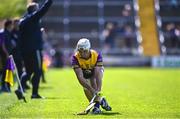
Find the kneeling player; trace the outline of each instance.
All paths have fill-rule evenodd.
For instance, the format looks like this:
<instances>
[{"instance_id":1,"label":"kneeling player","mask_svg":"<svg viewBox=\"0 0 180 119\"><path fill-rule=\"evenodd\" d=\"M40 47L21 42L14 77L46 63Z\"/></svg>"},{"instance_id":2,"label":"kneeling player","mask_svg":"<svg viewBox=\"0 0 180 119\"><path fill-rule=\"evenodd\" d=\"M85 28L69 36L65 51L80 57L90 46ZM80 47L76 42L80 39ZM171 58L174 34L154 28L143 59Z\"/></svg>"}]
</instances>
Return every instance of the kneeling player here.
<instances>
[{"instance_id":1,"label":"kneeling player","mask_svg":"<svg viewBox=\"0 0 180 119\"><path fill-rule=\"evenodd\" d=\"M83 38L78 41L76 51L72 58L72 66L79 82L83 87L84 88L84 92L88 100L90 101L93 96L94 95L100 93L102 85L102 81L104 70L103 64L102 55L94 50L90 49L91 47L89 39ZM104 97L98 96L96 99L96 103L92 111L94 114L98 114L101 113L100 106L107 111L111 111L111 108Z\"/></svg>"}]
</instances>

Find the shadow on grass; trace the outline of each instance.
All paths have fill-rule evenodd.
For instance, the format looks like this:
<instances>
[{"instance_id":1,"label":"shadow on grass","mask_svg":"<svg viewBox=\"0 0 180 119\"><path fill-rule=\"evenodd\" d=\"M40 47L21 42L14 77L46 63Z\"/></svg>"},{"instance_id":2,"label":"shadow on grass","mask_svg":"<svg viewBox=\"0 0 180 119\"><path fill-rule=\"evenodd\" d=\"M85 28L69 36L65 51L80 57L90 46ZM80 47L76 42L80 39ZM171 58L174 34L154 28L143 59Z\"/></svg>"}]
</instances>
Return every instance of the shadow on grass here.
<instances>
[{"instance_id":1,"label":"shadow on grass","mask_svg":"<svg viewBox=\"0 0 180 119\"><path fill-rule=\"evenodd\" d=\"M63 98L57 97L45 97L46 100L58 100Z\"/></svg>"},{"instance_id":2,"label":"shadow on grass","mask_svg":"<svg viewBox=\"0 0 180 119\"><path fill-rule=\"evenodd\" d=\"M53 89L53 87L51 86L41 86L40 88L41 90L48 89Z\"/></svg>"},{"instance_id":3,"label":"shadow on grass","mask_svg":"<svg viewBox=\"0 0 180 119\"><path fill-rule=\"evenodd\" d=\"M64 99L62 100L67 99L69 98L57 97L45 97L45 100L61 100Z\"/></svg>"},{"instance_id":4,"label":"shadow on grass","mask_svg":"<svg viewBox=\"0 0 180 119\"><path fill-rule=\"evenodd\" d=\"M110 116L119 115L123 115L121 113L117 112L103 112L100 114L96 114L90 113L87 115L92 115L96 116L101 115L106 116ZM76 112L75 114L72 115L84 116L87 114L78 115Z\"/></svg>"},{"instance_id":5,"label":"shadow on grass","mask_svg":"<svg viewBox=\"0 0 180 119\"><path fill-rule=\"evenodd\" d=\"M99 115L113 116L111 115L123 115L121 113L117 112L103 112Z\"/></svg>"}]
</instances>

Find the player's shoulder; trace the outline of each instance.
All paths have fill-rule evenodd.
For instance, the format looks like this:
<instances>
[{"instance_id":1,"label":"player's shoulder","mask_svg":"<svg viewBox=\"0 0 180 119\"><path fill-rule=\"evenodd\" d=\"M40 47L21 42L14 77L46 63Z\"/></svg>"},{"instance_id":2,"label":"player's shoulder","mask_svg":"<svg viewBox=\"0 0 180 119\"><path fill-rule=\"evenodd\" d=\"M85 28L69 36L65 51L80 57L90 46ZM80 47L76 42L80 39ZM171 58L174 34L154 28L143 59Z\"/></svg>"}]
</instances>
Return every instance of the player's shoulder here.
<instances>
[{"instance_id":1,"label":"player's shoulder","mask_svg":"<svg viewBox=\"0 0 180 119\"><path fill-rule=\"evenodd\" d=\"M79 54L78 50L77 52L76 50L73 56L77 57Z\"/></svg>"},{"instance_id":2,"label":"player's shoulder","mask_svg":"<svg viewBox=\"0 0 180 119\"><path fill-rule=\"evenodd\" d=\"M93 49L91 49L91 53L97 55L101 55L101 52Z\"/></svg>"},{"instance_id":3,"label":"player's shoulder","mask_svg":"<svg viewBox=\"0 0 180 119\"><path fill-rule=\"evenodd\" d=\"M77 59L81 56L80 55L78 51L75 51L73 55L72 54L72 59Z\"/></svg>"},{"instance_id":4,"label":"player's shoulder","mask_svg":"<svg viewBox=\"0 0 180 119\"><path fill-rule=\"evenodd\" d=\"M99 52L93 49L91 49L90 52L92 53L99 54Z\"/></svg>"},{"instance_id":5,"label":"player's shoulder","mask_svg":"<svg viewBox=\"0 0 180 119\"><path fill-rule=\"evenodd\" d=\"M96 52L96 53L98 52L94 49L90 49L91 52Z\"/></svg>"}]
</instances>

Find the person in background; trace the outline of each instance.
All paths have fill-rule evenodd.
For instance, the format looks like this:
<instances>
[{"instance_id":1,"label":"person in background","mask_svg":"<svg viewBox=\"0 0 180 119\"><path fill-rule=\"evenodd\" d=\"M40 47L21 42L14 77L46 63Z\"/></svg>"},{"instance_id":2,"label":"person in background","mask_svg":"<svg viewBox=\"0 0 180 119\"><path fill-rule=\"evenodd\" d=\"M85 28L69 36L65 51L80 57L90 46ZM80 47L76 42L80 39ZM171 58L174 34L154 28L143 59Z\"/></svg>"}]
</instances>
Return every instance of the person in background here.
<instances>
[{"instance_id":1,"label":"person in background","mask_svg":"<svg viewBox=\"0 0 180 119\"><path fill-rule=\"evenodd\" d=\"M12 50L14 46L12 42L12 32L11 34L13 27L13 21L10 19L6 19L4 23L4 30L3 28L0 32L0 55L2 67L1 72L1 89L0 91L3 92L10 92L11 90L10 91L10 86L9 84L5 82L6 69L6 65L8 57L12 52Z\"/></svg>"},{"instance_id":2,"label":"person in background","mask_svg":"<svg viewBox=\"0 0 180 119\"><path fill-rule=\"evenodd\" d=\"M104 40L104 47L106 50L110 50L114 47L115 43L116 31L115 25L111 22L108 22L105 29L104 30L102 34L104 38L105 42Z\"/></svg>"},{"instance_id":3,"label":"person in background","mask_svg":"<svg viewBox=\"0 0 180 119\"><path fill-rule=\"evenodd\" d=\"M40 78L42 74L42 56L43 42L41 29L40 22L41 21L40 19L45 15L52 4L53 0L46 0L44 4L39 8L39 6L37 3L33 2L29 3L29 4L27 7L27 13L20 21L19 27L20 33L20 37L18 42L19 48L20 46L21 53L23 60L26 72L26 74L22 76L21 81L22 86L25 91L25 86L27 81L30 79L32 79L32 91L31 99L41 99L45 97L40 96L38 91L39 87ZM17 96L18 97L22 97L17 99L23 99L22 92L21 93L20 88L18 88L15 92Z\"/></svg>"},{"instance_id":4,"label":"person in background","mask_svg":"<svg viewBox=\"0 0 180 119\"><path fill-rule=\"evenodd\" d=\"M45 66L46 68L45 64L46 65L44 61L44 56L45 58L44 54L45 56L45 49L46 51L45 47L46 49L45 45L47 44L47 36L46 32L44 28L41 28L42 36L43 42L44 46L43 44L43 49L42 62L42 82L45 83L46 83L45 74Z\"/></svg>"},{"instance_id":5,"label":"person in background","mask_svg":"<svg viewBox=\"0 0 180 119\"><path fill-rule=\"evenodd\" d=\"M17 18L16 17L13 21L13 27L12 34L14 46L15 46L12 51L12 54L16 65L19 77L21 77L21 76L23 72L23 65L22 56L21 56L19 47L17 43L19 39L19 32L20 34L19 27L19 19Z\"/></svg>"}]
</instances>

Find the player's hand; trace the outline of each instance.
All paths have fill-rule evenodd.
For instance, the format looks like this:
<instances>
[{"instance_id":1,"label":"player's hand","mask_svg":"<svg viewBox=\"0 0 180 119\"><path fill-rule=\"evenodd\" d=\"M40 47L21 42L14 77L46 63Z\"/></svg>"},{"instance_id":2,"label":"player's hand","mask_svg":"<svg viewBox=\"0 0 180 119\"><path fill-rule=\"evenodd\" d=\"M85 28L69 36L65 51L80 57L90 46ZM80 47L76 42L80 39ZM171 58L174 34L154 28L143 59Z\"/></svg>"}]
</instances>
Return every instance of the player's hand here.
<instances>
[{"instance_id":1,"label":"player's hand","mask_svg":"<svg viewBox=\"0 0 180 119\"><path fill-rule=\"evenodd\" d=\"M101 92L97 91L95 91L94 95L101 96Z\"/></svg>"},{"instance_id":2,"label":"player's hand","mask_svg":"<svg viewBox=\"0 0 180 119\"><path fill-rule=\"evenodd\" d=\"M96 96L95 101L96 101L100 102L101 100L101 94L102 96L101 92L96 92L95 94Z\"/></svg>"}]
</instances>

